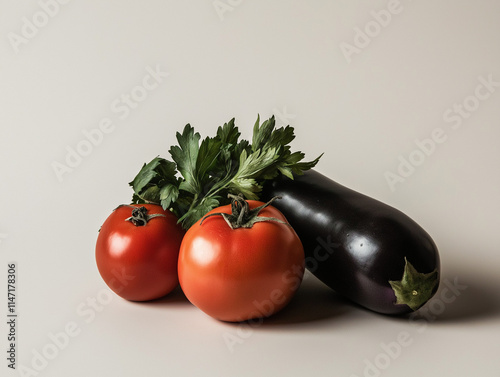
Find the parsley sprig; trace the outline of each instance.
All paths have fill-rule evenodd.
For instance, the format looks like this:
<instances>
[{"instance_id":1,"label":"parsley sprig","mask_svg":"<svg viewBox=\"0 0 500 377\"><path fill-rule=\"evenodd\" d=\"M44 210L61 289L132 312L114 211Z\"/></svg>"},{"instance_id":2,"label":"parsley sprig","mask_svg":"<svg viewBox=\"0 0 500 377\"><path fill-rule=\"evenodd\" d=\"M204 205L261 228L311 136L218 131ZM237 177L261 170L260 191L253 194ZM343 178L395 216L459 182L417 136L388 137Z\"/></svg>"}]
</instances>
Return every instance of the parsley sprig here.
<instances>
[{"instance_id":1,"label":"parsley sprig","mask_svg":"<svg viewBox=\"0 0 500 377\"><path fill-rule=\"evenodd\" d=\"M221 205L229 204L228 194L242 194L245 199L257 199L265 181L270 180L281 174L291 178L315 166L321 155L311 162L302 162L305 155L301 152L291 152L289 144L295 137L293 128L289 126L276 128L274 116L260 124L259 116L253 128L252 144L245 140L239 140L240 134L234 122L234 118L217 129L216 137L202 139L200 135L191 125L187 124L182 133L177 132L176 136L178 144L171 147L169 151L172 161L159 157L144 165L130 184L134 191L132 203L152 203L159 204L165 209L169 209L177 215L183 227L187 229L211 210Z\"/></svg>"}]
</instances>

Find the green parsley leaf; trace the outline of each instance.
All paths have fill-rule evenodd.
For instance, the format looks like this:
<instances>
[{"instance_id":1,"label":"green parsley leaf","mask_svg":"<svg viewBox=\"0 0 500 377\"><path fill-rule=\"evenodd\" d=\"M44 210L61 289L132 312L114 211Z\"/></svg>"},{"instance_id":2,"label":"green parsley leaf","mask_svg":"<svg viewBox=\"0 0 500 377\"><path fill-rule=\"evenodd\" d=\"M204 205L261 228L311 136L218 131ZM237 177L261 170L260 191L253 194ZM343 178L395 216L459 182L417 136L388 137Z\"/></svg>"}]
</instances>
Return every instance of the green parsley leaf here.
<instances>
[{"instance_id":1,"label":"green parsley leaf","mask_svg":"<svg viewBox=\"0 0 500 377\"><path fill-rule=\"evenodd\" d=\"M256 122L254 125L253 131L252 146L252 151L257 151L263 148L266 143L271 137L273 130L275 126L275 119L273 115L269 120L264 121L259 127L260 119L259 115Z\"/></svg>"},{"instance_id":2,"label":"green parsley leaf","mask_svg":"<svg viewBox=\"0 0 500 377\"><path fill-rule=\"evenodd\" d=\"M176 137L180 146L172 146L169 151L173 159L177 165L177 169L184 178L179 187L180 189L191 193L196 196L200 189L196 173L197 158L199 151L199 146L200 134L194 132L194 128L187 124L184 129L182 134L177 132Z\"/></svg>"},{"instance_id":3,"label":"green parsley leaf","mask_svg":"<svg viewBox=\"0 0 500 377\"><path fill-rule=\"evenodd\" d=\"M140 193L147 185L152 183L160 177L162 176L167 177L171 177L175 176L176 172L176 165L171 162L159 157L155 157L149 164L144 164L142 168L133 181L129 183L133 188L135 192Z\"/></svg>"},{"instance_id":4,"label":"green parsley leaf","mask_svg":"<svg viewBox=\"0 0 500 377\"><path fill-rule=\"evenodd\" d=\"M178 188L179 182L176 176L176 164L172 162L156 156L150 163L144 165L133 181L128 184L133 187L134 193L132 203L145 203L149 202L154 203L158 203L162 200L161 195L162 188L169 185ZM171 200L175 201L176 197L172 197Z\"/></svg>"},{"instance_id":5,"label":"green parsley leaf","mask_svg":"<svg viewBox=\"0 0 500 377\"><path fill-rule=\"evenodd\" d=\"M224 124L222 127L218 127L217 133L217 137L223 145L224 144L235 145L238 143L238 139L240 135L240 133L234 123L236 119L232 118L229 122Z\"/></svg>"},{"instance_id":6,"label":"green parsley leaf","mask_svg":"<svg viewBox=\"0 0 500 377\"><path fill-rule=\"evenodd\" d=\"M255 152L248 155L245 150L241 153L240 158L239 169L231 181L229 187L232 193L241 193L248 199L258 199L258 195L254 194L262 190L262 186L258 184L256 180L262 172L273 164L279 157L277 154L275 149L268 149L264 151L260 149Z\"/></svg>"},{"instance_id":7,"label":"green parsley leaf","mask_svg":"<svg viewBox=\"0 0 500 377\"><path fill-rule=\"evenodd\" d=\"M234 118L218 128L215 137L207 137L200 142L201 136L187 123L182 133L176 133L178 145L173 146L168 150L174 162L157 157L143 167L130 184L134 191L132 203L158 203L165 209L171 209L179 218L179 222L187 229L211 210L221 205L229 204L228 193L241 194L247 199L259 199L259 194L265 182L281 174L291 178L315 166L321 156L310 162L302 162L305 155L301 152L291 152L290 144L295 138L293 127L288 126L275 129L275 120L273 116L261 124L259 115L253 128L252 145L248 141L239 139L241 134L235 124Z\"/></svg>"},{"instance_id":8,"label":"green parsley leaf","mask_svg":"<svg viewBox=\"0 0 500 377\"><path fill-rule=\"evenodd\" d=\"M202 190L206 185L210 183L211 174L216 167L218 160L219 155L221 152L221 141L217 138L212 138L206 137L202 142L198 154L196 162L196 171L195 169L196 178L200 185Z\"/></svg>"},{"instance_id":9,"label":"green parsley leaf","mask_svg":"<svg viewBox=\"0 0 500 377\"><path fill-rule=\"evenodd\" d=\"M189 227L204 216L208 212L213 209L219 206L219 201L215 198L208 198L206 197L197 203L197 205L189 209L179 220L182 224L189 224L188 227Z\"/></svg>"},{"instance_id":10,"label":"green parsley leaf","mask_svg":"<svg viewBox=\"0 0 500 377\"><path fill-rule=\"evenodd\" d=\"M165 209L170 208L171 204L176 201L179 195L179 189L175 185L168 183L166 185L162 187L159 193L160 197L160 202L161 206Z\"/></svg>"}]
</instances>

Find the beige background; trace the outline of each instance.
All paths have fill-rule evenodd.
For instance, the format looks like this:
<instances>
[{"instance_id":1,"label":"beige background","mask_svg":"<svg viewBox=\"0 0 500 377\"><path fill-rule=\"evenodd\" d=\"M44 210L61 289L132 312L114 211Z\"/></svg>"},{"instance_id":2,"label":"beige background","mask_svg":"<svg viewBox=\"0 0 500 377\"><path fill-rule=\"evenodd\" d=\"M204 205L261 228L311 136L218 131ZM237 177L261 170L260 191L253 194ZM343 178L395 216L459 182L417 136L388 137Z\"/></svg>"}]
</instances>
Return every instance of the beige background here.
<instances>
[{"instance_id":1,"label":"beige background","mask_svg":"<svg viewBox=\"0 0 500 377\"><path fill-rule=\"evenodd\" d=\"M35 353L47 351L54 359L37 363L39 376L272 376L276 375L361 376L500 376L498 346L500 302L499 193L500 84L500 3L496 1L271 1L66 1L23 2L0 0L0 195L0 284L5 287L7 262L18 263L18 364L31 368ZM114 207L130 200L131 192L127 185L143 163L158 155L166 156L176 132L189 122L204 135L212 135L217 127L233 117L247 139L258 112L264 118L276 113L279 124L291 124L297 130L293 148L304 151L309 159L326 152L317 168L338 182L397 207L415 219L433 236L441 251L443 281L456 282L461 290L440 291L420 322L382 316L355 308L309 277L288 310L258 326L246 327L216 322L189 304L178 291L163 301L140 305L112 297L98 274L93 256L98 227ZM86 154L58 178L53 166L67 165L67 150L79 147ZM101 124L106 133L91 146L84 135ZM66 330L75 336L54 351L54 336ZM0 350L7 350L6 316L0 322ZM16 376L1 359L1 376ZM390 186L386 178L402 172L406 175ZM136 101L127 106L121 96L128 93ZM6 311L6 296L2 293L0 313ZM419 152L416 140L424 143L427 153ZM413 170L402 159L416 163ZM155 82L149 70L158 71Z\"/></svg>"}]
</instances>

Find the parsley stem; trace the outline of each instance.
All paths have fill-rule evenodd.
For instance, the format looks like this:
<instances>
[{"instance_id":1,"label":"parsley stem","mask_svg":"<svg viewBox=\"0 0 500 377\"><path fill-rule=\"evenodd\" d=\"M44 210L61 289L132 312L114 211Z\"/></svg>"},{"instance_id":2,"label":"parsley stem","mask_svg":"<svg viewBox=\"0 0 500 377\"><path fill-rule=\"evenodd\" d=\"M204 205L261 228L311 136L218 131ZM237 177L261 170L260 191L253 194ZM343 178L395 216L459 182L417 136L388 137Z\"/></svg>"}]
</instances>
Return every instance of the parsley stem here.
<instances>
[{"instance_id":1,"label":"parsley stem","mask_svg":"<svg viewBox=\"0 0 500 377\"><path fill-rule=\"evenodd\" d=\"M191 203L189 208L187 212L191 211L197 204L198 206L198 194L195 194L192 202Z\"/></svg>"}]
</instances>

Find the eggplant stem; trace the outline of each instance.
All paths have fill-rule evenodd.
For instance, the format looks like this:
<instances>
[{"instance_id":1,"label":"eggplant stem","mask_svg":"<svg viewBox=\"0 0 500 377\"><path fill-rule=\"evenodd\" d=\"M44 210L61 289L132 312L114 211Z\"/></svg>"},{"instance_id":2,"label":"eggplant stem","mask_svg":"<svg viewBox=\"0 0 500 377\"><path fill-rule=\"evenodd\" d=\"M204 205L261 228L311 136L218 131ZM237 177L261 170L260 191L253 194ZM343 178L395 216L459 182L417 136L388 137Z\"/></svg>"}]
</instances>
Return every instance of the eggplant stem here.
<instances>
[{"instance_id":1,"label":"eggplant stem","mask_svg":"<svg viewBox=\"0 0 500 377\"><path fill-rule=\"evenodd\" d=\"M428 273L422 273L416 270L412 264L404 257L405 265L401 280L395 281L389 281L389 283L394 292L396 298L395 305L408 305L414 312L422 306L433 296L436 291L438 286L439 276L437 269Z\"/></svg>"}]
</instances>

